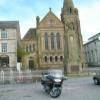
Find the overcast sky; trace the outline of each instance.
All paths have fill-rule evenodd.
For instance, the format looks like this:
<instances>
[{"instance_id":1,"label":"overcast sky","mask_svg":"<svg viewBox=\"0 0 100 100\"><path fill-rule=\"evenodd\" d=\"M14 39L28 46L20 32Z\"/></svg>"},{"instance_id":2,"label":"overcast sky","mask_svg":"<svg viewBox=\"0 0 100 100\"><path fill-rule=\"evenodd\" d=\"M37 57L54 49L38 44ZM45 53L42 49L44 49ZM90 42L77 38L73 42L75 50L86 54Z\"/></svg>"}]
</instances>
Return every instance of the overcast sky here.
<instances>
[{"instance_id":1,"label":"overcast sky","mask_svg":"<svg viewBox=\"0 0 100 100\"><path fill-rule=\"evenodd\" d=\"M36 16L40 16L42 18L46 15L49 10L50 6L51 7L53 12L60 18L61 9L63 6L63 0L0 0L0 20L18 20L20 21L20 25L21 33L22 37L23 37L30 27L35 27L36 17ZM80 19L81 25L81 31L83 36L83 40L86 41L87 41L88 38L95 34L99 33L100 31L100 24L99 26L100 20L100 0L73 0L74 2L75 8L76 6L79 10Z\"/></svg>"}]
</instances>

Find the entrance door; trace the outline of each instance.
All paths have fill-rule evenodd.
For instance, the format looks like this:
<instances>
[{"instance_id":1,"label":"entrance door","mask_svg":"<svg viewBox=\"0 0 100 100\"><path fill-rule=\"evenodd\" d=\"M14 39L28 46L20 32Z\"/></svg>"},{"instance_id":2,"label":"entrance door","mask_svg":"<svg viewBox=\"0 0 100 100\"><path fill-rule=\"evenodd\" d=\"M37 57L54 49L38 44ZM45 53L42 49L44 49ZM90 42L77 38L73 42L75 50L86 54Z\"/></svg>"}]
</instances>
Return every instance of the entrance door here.
<instances>
[{"instance_id":1,"label":"entrance door","mask_svg":"<svg viewBox=\"0 0 100 100\"><path fill-rule=\"evenodd\" d=\"M29 60L29 69L32 70L34 69L34 61L33 60Z\"/></svg>"}]
</instances>

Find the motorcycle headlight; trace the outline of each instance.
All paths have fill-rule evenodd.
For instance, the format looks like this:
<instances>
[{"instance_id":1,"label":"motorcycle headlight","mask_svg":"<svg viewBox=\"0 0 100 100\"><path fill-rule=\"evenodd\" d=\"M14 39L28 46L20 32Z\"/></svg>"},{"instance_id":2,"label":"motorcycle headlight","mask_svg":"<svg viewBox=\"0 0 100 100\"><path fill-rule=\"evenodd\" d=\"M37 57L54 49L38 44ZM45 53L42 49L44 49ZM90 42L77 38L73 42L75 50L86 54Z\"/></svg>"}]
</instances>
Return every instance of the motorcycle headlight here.
<instances>
[{"instance_id":1,"label":"motorcycle headlight","mask_svg":"<svg viewBox=\"0 0 100 100\"><path fill-rule=\"evenodd\" d=\"M61 79L54 79L55 82L61 82Z\"/></svg>"}]
</instances>

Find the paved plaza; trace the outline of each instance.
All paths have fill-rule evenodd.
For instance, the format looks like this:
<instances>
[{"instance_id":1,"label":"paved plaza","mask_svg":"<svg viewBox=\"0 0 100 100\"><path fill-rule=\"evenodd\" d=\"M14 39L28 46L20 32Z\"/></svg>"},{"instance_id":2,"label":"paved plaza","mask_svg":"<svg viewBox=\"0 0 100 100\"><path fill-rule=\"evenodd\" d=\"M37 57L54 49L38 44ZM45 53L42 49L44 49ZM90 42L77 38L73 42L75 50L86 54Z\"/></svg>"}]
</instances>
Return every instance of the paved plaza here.
<instances>
[{"instance_id":1,"label":"paved plaza","mask_svg":"<svg viewBox=\"0 0 100 100\"><path fill-rule=\"evenodd\" d=\"M98 86L94 85L92 78L93 77L84 77L82 78L70 78L66 81L64 83L62 93L60 97L55 99L59 100L100 100L100 86ZM54 99L49 96L49 95L45 93L40 83L35 83L31 84L20 84L4 85L0 85L0 100L52 100Z\"/></svg>"}]
</instances>

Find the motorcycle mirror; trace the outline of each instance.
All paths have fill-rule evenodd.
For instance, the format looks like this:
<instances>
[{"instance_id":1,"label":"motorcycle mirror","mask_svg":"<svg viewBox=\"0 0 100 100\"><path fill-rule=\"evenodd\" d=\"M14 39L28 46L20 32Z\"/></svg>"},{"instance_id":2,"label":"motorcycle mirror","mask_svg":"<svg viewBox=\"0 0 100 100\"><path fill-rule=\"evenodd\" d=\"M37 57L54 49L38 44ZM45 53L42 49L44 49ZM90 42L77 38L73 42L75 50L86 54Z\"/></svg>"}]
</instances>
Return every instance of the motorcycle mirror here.
<instances>
[{"instance_id":1,"label":"motorcycle mirror","mask_svg":"<svg viewBox=\"0 0 100 100\"><path fill-rule=\"evenodd\" d=\"M63 80L68 80L68 77L63 77Z\"/></svg>"}]
</instances>

